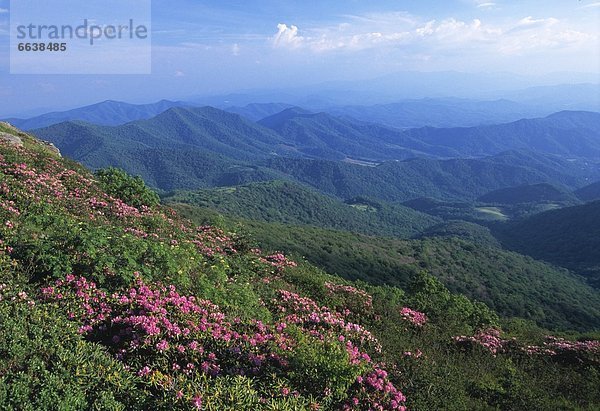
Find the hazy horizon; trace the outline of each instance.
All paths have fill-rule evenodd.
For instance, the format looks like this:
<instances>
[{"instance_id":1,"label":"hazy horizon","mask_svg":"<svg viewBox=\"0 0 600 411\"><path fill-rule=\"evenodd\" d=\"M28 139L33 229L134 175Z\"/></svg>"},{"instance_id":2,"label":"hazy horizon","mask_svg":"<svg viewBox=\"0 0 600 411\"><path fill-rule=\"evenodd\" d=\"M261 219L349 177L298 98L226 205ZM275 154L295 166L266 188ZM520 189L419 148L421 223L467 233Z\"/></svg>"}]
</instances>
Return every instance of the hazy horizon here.
<instances>
[{"instance_id":1,"label":"hazy horizon","mask_svg":"<svg viewBox=\"0 0 600 411\"><path fill-rule=\"evenodd\" d=\"M600 39L596 29L600 13L600 2L575 0L552 4L535 0L511 1L456 0L442 3L429 1L323 2L310 1L299 4L290 1L258 0L248 2L175 0L168 3L154 1L152 26L153 46L153 70L151 75L10 75L8 62L9 38L9 1L1 0L0 5L0 52L3 56L0 77L1 114L5 116L21 113L62 110L110 99L137 103L150 102L164 99L179 100L251 90L286 90L293 80L294 87L312 86L334 81L363 81L401 72L423 72L512 73L516 76L532 76L529 86L587 82L600 72ZM516 82L514 87L499 86L498 89L521 89L528 85ZM553 77L554 81L545 81L542 77Z\"/></svg>"}]
</instances>

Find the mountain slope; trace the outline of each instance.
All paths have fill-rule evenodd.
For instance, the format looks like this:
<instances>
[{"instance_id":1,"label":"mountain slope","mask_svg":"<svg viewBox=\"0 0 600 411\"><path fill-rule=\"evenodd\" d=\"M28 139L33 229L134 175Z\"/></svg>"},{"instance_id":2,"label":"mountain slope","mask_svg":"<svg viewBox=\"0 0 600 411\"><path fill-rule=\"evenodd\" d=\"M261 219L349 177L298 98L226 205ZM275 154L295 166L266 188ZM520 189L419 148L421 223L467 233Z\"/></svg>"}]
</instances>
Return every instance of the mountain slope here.
<instances>
[{"instance_id":1,"label":"mountain slope","mask_svg":"<svg viewBox=\"0 0 600 411\"><path fill-rule=\"evenodd\" d=\"M62 112L54 112L27 119L9 119L8 121L15 126L25 130L30 130L47 127L56 124L69 121L82 121L98 125L104 125L113 126L127 123L132 121L151 118L171 108L189 106L189 104L183 102L163 100L156 103L138 105L110 100L95 104Z\"/></svg>"},{"instance_id":2,"label":"mountain slope","mask_svg":"<svg viewBox=\"0 0 600 411\"><path fill-rule=\"evenodd\" d=\"M538 184L518 186L501 189L490 192L478 198L478 201L487 203L510 204L549 202L576 202L577 200L575 196L567 190L563 188L557 187L547 183L542 183Z\"/></svg>"},{"instance_id":3,"label":"mountain slope","mask_svg":"<svg viewBox=\"0 0 600 411\"><path fill-rule=\"evenodd\" d=\"M500 230L500 237L505 245L522 253L569 268L590 278L590 282L600 288L600 235L600 201L595 201L587 204L550 211L535 215L522 221L515 222Z\"/></svg>"},{"instance_id":4,"label":"mountain slope","mask_svg":"<svg viewBox=\"0 0 600 411\"><path fill-rule=\"evenodd\" d=\"M394 162L387 162L374 167L368 167L340 162L317 160L275 158L262 162L264 166L278 171L325 192L344 199L362 196L390 201L405 201L422 197L431 197L448 200L473 200L490 191L501 188L529 184L548 182L574 187L583 185L588 177L598 175L598 170L596 166L553 158L548 159L544 156L532 153L503 153L497 156L480 159L456 159L450 160L416 159Z\"/></svg>"},{"instance_id":5,"label":"mountain slope","mask_svg":"<svg viewBox=\"0 0 600 411\"><path fill-rule=\"evenodd\" d=\"M316 158L342 160L348 157L358 159L380 160L385 159L403 159L413 156L419 152L434 152L433 148L426 146L415 140L406 139L400 131L373 124L364 124L353 120L338 118L325 113L312 113L298 107L294 107L260 120L259 124L273 129L301 151ZM387 142L391 140L395 141L393 146Z\"/></svg>"},{"instance_id":6,"label":"mountain slope","mask_svg":"<svg viewBox=\"0 0 600 411\"><path fill-rule=\"evenodd\" d=\"M240 160L244 160L268 157L276 152L286 152L284 140L273 132L237 115L210 107L188 109L178 108L169 110L151 119L130 123L119 128L126 133L133 139L158 145L181 144L201 148L205 150Z\"/></svg>"},{"instance_id":7,"label":"mountain slope","mask_svg":"<svg viewBox=\"0 0 600 411\"><path fill-rule=\"evenodd\" d=\"M405 130L405 134L409 137L420 140L425 143L454 150L462 156L481 156L490 155L509 150L526 150L553 155L590 159L596 161L600 160L600 113L590 112L573 112L563 111L544 118L520 120L512 123L465 128L439 129L429 127L418 129Z\"/></svg>"},{"instance_id":8,"label":"mountain slope","mask_svg":"<svg viewBox=\"0 0 600 411\"><path fill-rule=\"evenodd\" d=\"M193 141L194 135L186 141L178 135L171 139L167 136L147 132L135 123L118 127L105 127L79 123L64 123L36 131L36 135L51 141L59 147L64 155L82 162L92 169L114 166L120 167L132 174L142 176L147 183L163 190L186 189L224 185L241 184L253 181L270 180L279 177L279 173L252 166L243 161L233 159L209 150L210 144L203 145L200 137ZM251 157L251 152L231 146L226 152L239 157ZM217 146L219 141L213 139L212 143Z\"/></svg>"},{"instance_id":9,"label":"mountain slope","mask_svg":"<svg viewBox=\"0 0 600 411\"><path fill-rule=\"evenodd\" d=\"M184 203L212 209L227 215L249 219L290 224L301 224L357 232L371 235L392 236L408 238L438 223L438 219L402 206L357 199L348 204L324 195L296 183L280 181L265 183L257 183L248 185L191 192L181 192L164 200L168 203Z\"/></svg>"},{"instance_id":10,"label":"mountain slope","mask_svg":"<svg viewBox=\"0 0 600 411\"><path fill-rule=\"evenodd\" d=\"M403 131L374 124L363 123L353 119L335 117L324 113L311 113L298 108L291 108L260 121L259 124L273 129L303 152L320 158L341 159L347 157L374 160L394 159L398 160L421 155L440 157L477 157L495 155L505 151L514 150L534 151L543 154L590 159L594 161L600 161L600 113L566 111L555 113L544 118L524 119L510 123L471 127L443 128L425 127Z\"/></svg>"},{"instance_id":11,"label":"mountain slope","mask_svg":"<svg viewBox=\"0 0 600 411\"><path fill-rule=\"evenodd\" d=\"M587 285L583 279L566 271L510 251L501 250L497 246L466 241L456 238L430 238L410 241L390 238L381 238L304 226L294 226L246 220L241 222L242 229L257 240L257 245L268 250L277 250L303 257L327 271L348 279L406 287L415 273L424 270L432 273L450 289L486 303L505 316L519 316L549 327L570 328L577 322L577 327L598 327L600 323L600 300L598 292ZM203 223L219 217L207 215L205 210L185 205L176 205L176 209L185 216ZM231 225L241 226L235 219Z\"/></svg>"},{"instance_id":12,"label":"mountain slope","mask_svg":"<svg viewBox=\"0 0 600 411\"><path fill-rule=\"evenodd\" d=\"M589 201L600 200L600 180L599 182L593 183L587 186L581 188L574 192L576 196L583 201Z\"/></svg>"},{"instance_id":13,"label":"mountain slope","mask_svg":"<svg viewBox=\"0 0 600 411\"><path fill-rule=\"evenodd\" d=\"M405 289L344 281L303 261L295 262L280 253L270 254L251 246L249 238L211 226L197 226L157 203L157 198L142 182L115 170L107 170L96 176L28 135L0 123L0 281L0 409L65 409L188 410L201 408L227 410L377 409L483 409L498 408L497 392L505 408L560 409L596 409L600 401L597 369L599 348L592 334L569 333L580 342L544 337L549 333L524 320L502 320L486 306L449 292L437 279L419 271ZM557 290L547 287L541 296L559 297L572 324L578 326L581 319L570 308L568 283L559 283ZM499 347L491 350L482 345L490 335ZM330 248L319 237L312 247ZM586 292L578 293L581 304L588 304ZM588 316L595 314L592 303L585 310Z\"/></svg>"}]
</instances>

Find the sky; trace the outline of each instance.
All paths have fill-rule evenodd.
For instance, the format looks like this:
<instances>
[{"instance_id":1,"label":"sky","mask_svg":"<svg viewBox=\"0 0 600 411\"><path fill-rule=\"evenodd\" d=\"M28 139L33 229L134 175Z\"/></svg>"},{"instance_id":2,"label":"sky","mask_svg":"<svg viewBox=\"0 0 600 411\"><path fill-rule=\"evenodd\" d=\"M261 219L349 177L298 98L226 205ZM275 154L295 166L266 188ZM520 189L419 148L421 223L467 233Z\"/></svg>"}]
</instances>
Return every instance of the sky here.
<instances>
[{"instance_id":1,"label":"sky","mask_svg":"<svg viewBox=\"0 0 600 411\"><path fill-rule=\"evenodd\" d=\"M163 99L178 99L256 89L273 89L312 84L334 80L352 80L374 78L401 71L457 71L473 73L509 72L534 76L558 72L597 73L600 78L600 1L588 0L383 0L205 0L152 0L152 73L136 75L10 75L9 0L0 0L0 115L5 116L43 110L57 110L110 99L141 103ZM564 74L565 81L577 81L577 75Z\"/></svg>"}]
</instances>

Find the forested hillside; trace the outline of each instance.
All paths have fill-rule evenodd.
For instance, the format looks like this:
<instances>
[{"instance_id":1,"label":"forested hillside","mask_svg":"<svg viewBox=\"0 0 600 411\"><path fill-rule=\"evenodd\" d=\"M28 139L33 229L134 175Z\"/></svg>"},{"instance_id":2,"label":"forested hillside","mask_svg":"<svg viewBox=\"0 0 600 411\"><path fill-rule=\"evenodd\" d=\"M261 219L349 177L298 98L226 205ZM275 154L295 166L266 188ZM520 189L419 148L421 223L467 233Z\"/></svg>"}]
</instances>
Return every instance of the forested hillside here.
<instances>
[{"instance_id":1,"label":"forested hillside","mask_svg":"<svg viewBox=\"0 0 600 411\"><path fill-rule=\"evenodd\" d=\"M246 234L259 246L272 251L282 251L307 260L328 272L337 274L349 280L359 280L374 284L407 287L414 275L423 270L433 274L451 290L484 302L501 314L508 317L516 316L529 319L549 328L592 330L600 326L600 302L597 291L588 286L584 280L563 269L559 269L516 253L499 249L488 241L481 243L470 242L454 237L437 237L411 241L389 238L381 238L304 226L291 226L247 220L239 223L234 219L224 219L210 210L183 205L179 205L175 208L184 215L200 222L221 222Z\"/></svg>"},{"instance_id":2,"label":"forested hillside","mask_svg":"<svg viewBox=\"0 0 600 411\"><path fill-rule=\"evenodd\" d=\"M590 282L596 286L600 287L600 238L598 234L600 230L600 200L588 204L549 211L535 215L522 221L518 221L505 227L499 227L499 235L506 245L522 253L569 268L589 278Z\"/></svg>"},{"instance_id":3,"label":"forested hillside","mask_svg":"<svg viewBox=\"0 0 600 411\"><path fill-rule=\"evenodd\" d=\"M300 224L337 229L375 235L409 238L440 222L438 219L404 206L358 198L345 203L331 197L326 196L297 183L282 181L275 181L239 186L212 189L190 192L182 192L164 199L168 203L184 203L213 209L230 216L263 221L290 224Z\"/></svg>"},{"instance_id":4,"label":"forested hillside","mask_svg":"<svg viewBox=\"0 0 600 411\"><path fill-rule=\"evenodd\" d=\"M549 332L522 320L502 320L485 305L448 291L436 278L418 271L408 279L404 288L346 281L299 260L257 249L247 237L212 226L194 224L158 203L158 196L144 186L143 181L116 170L104 170L95 175L70 160L60 158L52 148L5 124L0 126L0 318L0 409L49 409L184 410L295 409L352 410L373 409L400 410L517 408L522 409L596 408L600 402L597 371L600 346L590 335L573 334L548 337ZM440 249L424 248L433 260ZM449 275L459 267L462 258L448 268Z\"/></svg>"},{"instance_id":5,"label":"forested hillside","mask_svg":"<svg viewBox=\"0 0 600 411\"><path fill-rule=\"evenodd\" d=\"M360 195L388 201L404 201L424 196L445 199L473 200L491 191L509 187L546 183L577 189L600 177L600 169L595 154L599 121L595 113L566 112L547 117L503 125L468 128L399 130L335 117L322 113L312 114L297 108L291 108L255 123L240 116L210 107L194 108L175 107L152 118L112 127L78 122L67 122L35 130L36 135L57 145L64 154L94 169L116 165L135 175L140 175L151 185L161 190L192 189L283 179L300 181L346 200ZM558 150L568 138L581 140L578 152ZM528 143L547 138L548 150ZM483 151L473 152L473 144L481 146ZM512 143L503 138L507 133L512 136Z\"/></svg>"}]
</instances>

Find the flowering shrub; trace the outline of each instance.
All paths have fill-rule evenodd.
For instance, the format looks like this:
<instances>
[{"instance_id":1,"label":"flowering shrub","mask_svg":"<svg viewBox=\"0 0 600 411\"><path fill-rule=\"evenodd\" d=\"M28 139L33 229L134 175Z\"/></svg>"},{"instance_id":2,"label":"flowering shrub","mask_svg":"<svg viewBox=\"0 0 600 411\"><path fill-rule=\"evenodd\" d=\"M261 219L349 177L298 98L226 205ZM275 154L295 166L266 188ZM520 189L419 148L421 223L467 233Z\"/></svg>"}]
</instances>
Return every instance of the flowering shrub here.
<instances>
[{"instance_id":1,"label":"flowering shrub","mask_svg":"<svg viewBox=\"0 0 600 411\"><path fill-rule=\"evenodd\" d=\"M520 345L516 338L508 339L502 339L500 329L487 329L479 332L472 337L462 336L454 337L454 341L463 347L470 346L475 344L481 346L494 355L501 353L524 353L530 356L540 356L549 357L561 362L569 362L577 364L581 364L586 363L591 364L600 365L600 341L595 340L575 341L569 341L562 338L551 336L547 336L545 342L541 345Z\"/></svg>"},{"instance_id":2,"label":"flowering shrub","mask_svg":"<svg viewBox=\"0 0 600 411\"><path fill-rule=\"evenodd\" d=\"M544 356L549 356L557 360L564 362L569 362L577 364L587 364L600 365L600 341L596 340L570 341L552 336L547 336L545 341L542 346L530 345L520 348L529 355Z\"/></svg>"},{"instance_id":3,"label":"flowering shrub","mask_svg":"<svg viewBox=\"0 0 600 411\"><path fill-rule=\"evenodd\" d=\"M64 319L60 308L54 309L44 304L35 304L33 299L19 287L2 284L0 288L0 408L9 410L32 409L38 410L63 409L84 410L88 409L143 410L149 408L147 392L137 384L138 378L127 371L122 364L112 358L98 346L82 342L75 326Z\"/></svg>"},{"instance_id":4,"label":"flowering shrub","mask_svg":"<svg viewBox=\"0 0 600 411\"><path fill-rule=\"evenodd\" d=\"M186 401L198 404L201 392L195 392L186 381L199 374L213 378L227 376L248 376L260 381L272 381L273 376L288 374L300 393L328 403L343 400L350 385L363 372L374 367L368 354L360 350L370 346L380 349L374 337L359 325L345 321L343 316L324 307L318 307L314 301L286 291L280 291L282 300L277 307L283 318L273 327L258 321L243 322L238 319L230 319L211 302L180 295L172 285L151 287L138 277L135 286L126 291L109 295L85 278L69 275L63 280L57 280L52 286L44 287L41 291L46 300L60 304L68 309L68 317L80 323L79 332L91 340L103 344L138 376L156 384L155 388L168 393L174 403ZM385 409L398 409L404 401L402 394L387 380L385 371L376 368L378 377L374 379L373 374L366 374L365 383L356 385L357 395L363 403L373 400L375 405L389 398ZM308 379L303 370L314 369L314 363L320 364L317 374ZM327 372L328 366L336 363L333 359L337 354L337 366ZM301 330L301 334L294 332L294 328ZM344 379L349 383L339 385ZM267 391L265 395L276 395Z\"/></svg>"},{"instance_id":5,"label":"flowering shrub","mask_svg":"<svg viewBox=\"0 0 600 411\"><path fill-rule=\"evenodd\" d=\"M502 351L505 347L507 340L503 340L500 336L500 330L494 328L490 328L479 332L473 336L469 337L465 336L458 336L453 338L459 345L466 346L478 345L484 348L494 355L495 355Z\"/></svg>"},{"instance_id":6,"label":"flowering shrub","mask_svg":"<svg viewBox=\"0 0 600 411\"><path fill-rule=\"evenodd\" d=\"M400 311L402 318L406 321L417 327L421 327L427 322L427 318L425 314L407 307L403 307Z\"/></svg>"},{"instance_id":7,"label":"flowering shrub","mask_svg":"<svg viewBox=\"0 0 600 411\"><path fill-rule=\"evenodd\" d=\"M343 410L361 410L366 408L376 410L393 410L406 411L405 405L406 397L389 381L387 371L377 368L364 376L358 377L351 393L353 397L343 405Z\"/></svg>"},{"instance_id":8,"label":"flowering shrub","mask_svg":"<svg viewBox=\"0 0 600 411\"><path fill-rule=\"evenodd\" d=\"M328 337L344 342L352 348L368 346L376 351L381 351L380 345L370 332L361 326L357 324L347 321L346 317L350 314L349 312L341 313L330 310L328 307L320 306L313 300L285 290L279 290L280 298L272 302L275 304L275 310L283 315L283 320L287 323L295 324L312 335L322 340ZM368 359L366 354L361 355ZM358 357L352 359L358 361Z\"/></svg>"},{"instance_id":9,"label":"flowering shrub","mask_svg":"<svg viewBox=\"0 0 600 411\"><path fill-rule=\"evenodd\" d=\"M287 267L295 267L298 265L293 261L289 260L286 256L281 253L276 253L276 254L265 256L267 257L261 257L260 260L261 261L272 266L276 268L277 272L280 272Z\"/></svg>"},{"instance_id":10,"label":"flowering shrub","mask_svg":"<svg viewBox=\"0 0 600 411\"><path fill-rule=\"evenodd\" d=\"M345 285L335 284L331 282L325 282L324 285L329 296L341 298L343 302L343 306L357 314L365 315L371 313L373 309L373 297L365 291L349 285Z\"/></svg>"}]
</instances>

